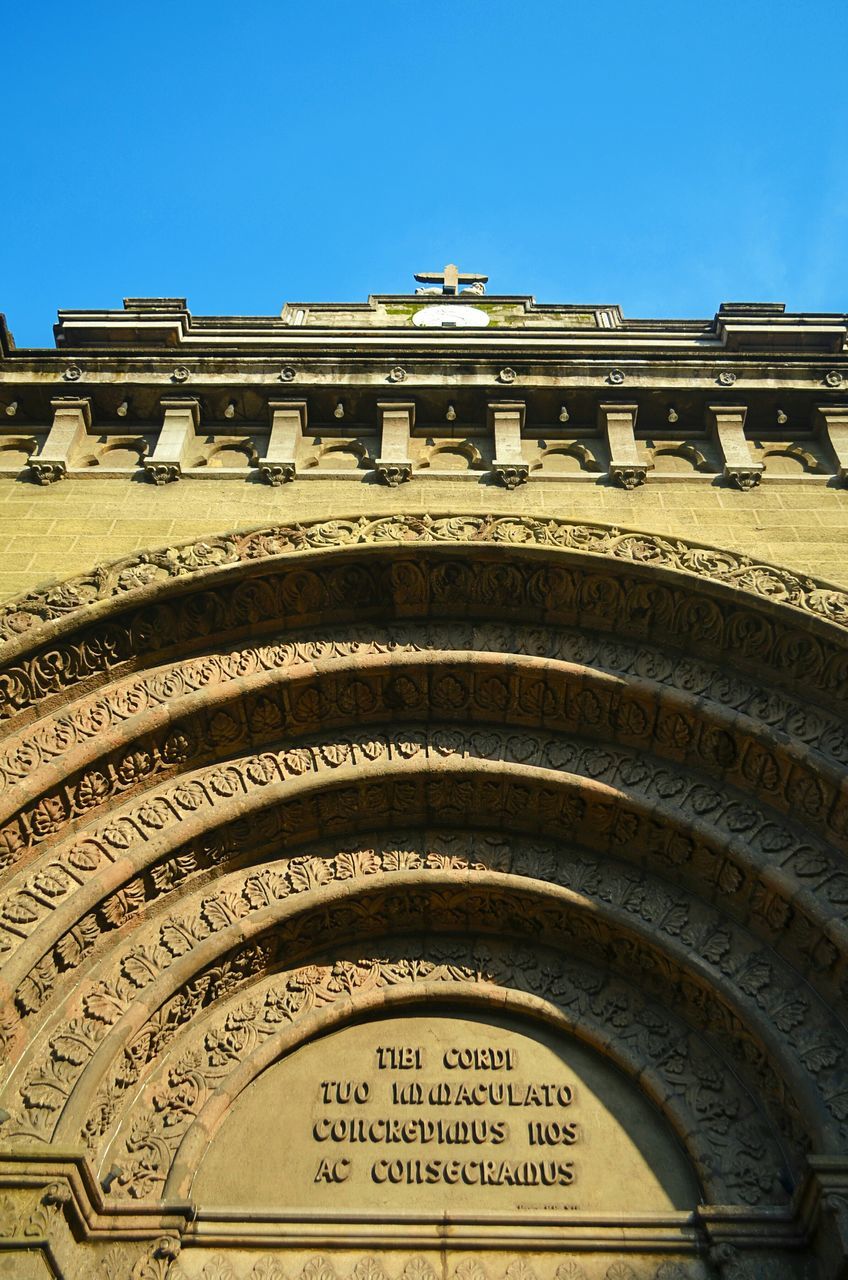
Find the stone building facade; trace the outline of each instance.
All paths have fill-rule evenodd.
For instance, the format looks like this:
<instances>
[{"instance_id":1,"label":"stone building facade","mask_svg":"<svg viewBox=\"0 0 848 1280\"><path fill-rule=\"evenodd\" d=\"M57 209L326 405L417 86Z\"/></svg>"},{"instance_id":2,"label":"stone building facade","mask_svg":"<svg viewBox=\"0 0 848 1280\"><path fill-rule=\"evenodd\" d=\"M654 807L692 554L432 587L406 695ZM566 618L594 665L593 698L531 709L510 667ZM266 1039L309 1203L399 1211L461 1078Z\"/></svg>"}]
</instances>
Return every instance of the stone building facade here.
<instances>
[{"instance_id":1,"label":"stone building facade","mask_svg":"<svg viewBox=\"0 0 848 1280\"><path fill-rule=\"evenodd\" d=\"M194 317L178 298L127 299L121 311L59 312L55 349L20 350L0 325L0 964L0 1276L180 1280L830 1280L848 1275L848 978L848 728L848 363L846 315L790 314L780 305L724 304L711 321L627 321L616 306L537 305L531 297L485 295L485 278L448 269L421 277L425 289L346 305L287 304L279 317Z\"/></svg>"}]
</instances>

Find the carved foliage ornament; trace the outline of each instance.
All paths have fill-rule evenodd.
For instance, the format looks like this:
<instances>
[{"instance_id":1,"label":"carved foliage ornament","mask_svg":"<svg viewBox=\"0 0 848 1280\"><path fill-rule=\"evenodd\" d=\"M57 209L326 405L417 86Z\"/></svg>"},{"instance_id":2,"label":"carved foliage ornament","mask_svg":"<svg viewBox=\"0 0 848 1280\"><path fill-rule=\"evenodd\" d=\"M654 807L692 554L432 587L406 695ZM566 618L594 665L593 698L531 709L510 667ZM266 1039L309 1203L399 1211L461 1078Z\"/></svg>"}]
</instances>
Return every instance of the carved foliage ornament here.
<instances>
[{"instance_id":1,"label":"carved foliage ornament","mask_svg":"<svg viewBox=\"0 0 848 1280\"><path fill-rule=\"evenodd\" d=\"M0 1194L0 1240L20 1240L29 1245L48 1237L54 1220L71 1198L71 1191L65 1182L59 1181L42 1188L16 1196Z\"/></svg>"},{"instance_id":2,"label":"carved foliage ornament","mask_svg":"<svg viewBox=\"0 0 848 1280\"><path fill-rule=\"evenodd\" d=\"M746 467L733 465L725 468L725 474L733 486L743 491L747 491L756 487L760 484L762 476L762 467Z\"/></svg>"},{"instance_id":3,"label":"carved foliage ornament","mask_svg":"<svg viewBox=\"0 0 848 1280\"><path fill-rule=\"evenodd\" d=\"M432 663L402 662L396 647L388 663L303 675L292 669L289 679L271 683L262 672L251 678L244 663L235 663L242 681L229 699L211 698L189 714L181 713L179 677L160 673L153 681L153 698L144 685L128 707L121 694L114 700L135 716L115 717L113 723L130 723L119 748L104 756L95 753L104 724L104 699L98 699L98 711L78 716L86 731L78 739L92 744L88 763L76 777L44 791L39 779L37 742L22 735L0 762L0 778L27 782L27 795L7 793L12 819L0 822L0 866L59 834L66 821L90 814L160 775L208 760L211 749L272 742L286 725L294 733L310 726L317 708L326 728L356 720L379 723L399 710L488 722L495 710L505 725L542 718L552 730L578 730L609 744L639 741L641 749L671 760L687 759L717 779L732 783L782 811L790 805L813 827L838 843L848 843L848 805L839 805L840 774L832 775L818 763L786 753L782 744L760 731L757 723L738 724L687 699L672 705L648 701L644 686L615 685L591 675L558 669L542 672L535 664L517 667L512 682L505 682L495 662L444 661L444 670ZM66 727L39 726L40 741L56 747L47 758L59 759L73 742ZM171 726L150 730L137 713L166 701L171 711ZM199 664L202 670L212 667L208 659Z\"/></svg>"},{"instance_id":4,"label":"carved foliage ornament","mask_svg":"<svg viewBox=\"0 0 848 1280\"><path fill-rule=\"evenodd\" d=\"M601 1025L612 1056L635 1074L648 1055L666 1108L681 1132L700 1130L687 1140L715 1194L750 1203L777 1202L785 1198L775 1179L781 1160L753 1102L700 1036L626 982L598 971L591 963L534 950L517 950L482 939L445 939L387 944L378 954L345 951L331 962L318 961L254 982L247 1000L233 987L224 989L230 1000L204 1013L205 996L199 991L188 1001L164 1011L154 1038L157 1066L138 1091L139 1072L128 1059L120 1068L120 1082L137 1100L120 1124L116 1164L120 1171L110 1187L111 1195L144 1199L161 1193L175 1154L197 1117L219 1088L257 1052L267 1056L264 1044L287 1033L308 1015L319 1015L324 1023L338 1001L344 1002L344 1017L383 990L407 1000L417 986L429 1000L449 998L456 983L467 989L499 987L543 999L559 1010L567 1025L591 1040ZM138 1041L148 1052L150 1033Z\"/></svg>"},{"instance_id":5,"label":"carved foliage ornament","mask_svg":"<svg viewBox=\"0 0 848 1280\"><path fill-rule=\"evenodd\" d=\"M208 895L201 904L198 915L174 917L161 936L141 932L128 960L104 960L107 974L116 963L125 979L99 978L90 994L80 991L87 1017L75 1021L64 1044L74 1045L71 1068L67 1052L61 1049L55 1062L60 1074L53 1079L53 1065L36 1072L39 1126L57 1114L77 1073L113 1021L123 1013L141 989L204 938L290 895L327 884L334 874L340 882L361 875L416 869L415 844L398 855L389 850L384 861L370 852L331 859L299 856L271 875L269 884L253 873L241 894L231 885L222 887L220 903ZM248 851L255 856L278 847L292 832L285 808L262 816L258 825L241 822L195 848L183 846L167 863L154 870L150 889L139 879L108 899L99 918L87 917L63 942L57 957L58 970L71 970L95 943L143 910L147 899L184 884L194 871ZM799 1000L794 979L780 979L781 964L764 953L752 962L739 954L734 927L709 926L707 934L695 931L694 915L685 920L689 948L703 952L708 967L719 965L721 986L729 979L761 1008L803 1057L813 1044L815 1071L826 1073L843 1056L831 1033L811 1025L818 1016L808 1000ZM350 788L301 815L310 825L344 830L371 825L385 814L394 813L397 821L416 817L422 800L400 783L393 794L369 784L362 796L362 814L354 813ZM647 887L636 887L638 872L623 880L622 909L632 907L658 937L674 938L684 925L679 902L670 905L660 893L655 911ZM603 807L587 809L582 825L598 827L619 854L627 856L631 844L638 848L643 833L623 815L613 820ZM594 892L593 854L583 851L581 869L572 880L566 862L543 857L535 866L538 878L565 882L582 894ZM457 820L470 804L466 785L445 780L426 787L434 811ZM502 804L506 823L528 802L527 788L518 784L502 799L497 785L479 797L496 817ZM50 977L43 962L21 990L22 1009L37 1009L59 972ZM716 887L721 898L734 897L742 880L731 863L716 863ZM848 1100L837 1084L829 1105L835 1116L848 1115ZM699 857L699 849L669 850L673 872L680 870L680 858ZM482 863L505 871L510 865L500 854L481 851ZM613 876L603 893L604 901L617 901ZM435 869L450 869L454 859L434 856ZM572 827L573 809L562 817ZM513 874L522 874L520 862L511 867Z\"/></svg>"},{"instance_id":6,"label":"carved foliage ornament","mask_svg":"<svg viewBox=\"0 0 848 1280\"><path fill-rule=\"evenodd\" d=\"M178 463L156 462L146 460L144 464L144 470L148 479L157 486L175 482L181 478L181 470Z\"/></svg>"},{"instance_id":7,"label":"carved foliage ornament","mask_svg":"<svg viewBox=\"0 0 848 1280\"><path fill-rule=\"evenodd\" d=\"M37 484L45 486L56 482L64 477L66 473L65 463L61 462L53 462L41 461L36 458L29 462L29 470Z\"/></svg>"},{"instance_id":8,"label":"carved foliage ornament","mask_svg":"<svg viewBox=\"0 0 848 1280\"><path fill-rule=\"evenodd\" d=\"M492 467L496 480L508 490L512 490L527 482L529 477L529 463L506 463L495 461Z\"/></svg>"},{"instance_id":9,"label":"carved foliage ornament","mask_svg":"<svg viewBox=\"0 0 848 1280\"><path fill-rule=\"evenodd\" d=\"M412 463L408 461L391 462L378 459L375 464L375 474L380 481L390 487L396 487L412 479Z\"/></svg>"},{"instance_id":10,"label":"carved foliage ornament","mask_svg":"<svg viewBox=\"0 0 848 1280\"><path fill-rule=\"evenodd\" d=\"M286 1257L285 1264L269 1253L256 1261L242 1264L220 1252L205 1260L201 1271L188 1274L179 1263L168 1274L168 1280L445 1280L447 1272L441 1258L414 1255L406 1259L395 1250L391 1256L361 1255L356 1262L316 1255L295 1265ZM497 1262L486 1256L481 1261L462 1252L457 1254L461 1261L448 1264L450 1280L707 1280L700 1263L672 1259L658 1263L652 1259L634 1257L633 1262L615 1261L595 1272L589 1262L545 1260L535 1255L531 1263L523 1257L515 1258L501 1250ZM748 1280L748 1274L734 1271L727 1280ZM117 1274L107 1280L119 1280Z\"/></svg>"},{"instance_id":11,"label":"carved foliage ornament","mask_svg":"<svg viewBox=\"0 0 848 1280\"><path fill-rule=\"evenodd\" d=\"M462 650L555 659L626 679L634 677L700 700L723 720L728 712L739 712L751 726L765 726L809 747L841 769L848 764L848 736L843 719L737 673L731 681L719 666L692 658L675 660L650 644L601 637L567 628L523 627L508 622L475 624L429 622L414 624L394 623L389 630L379 626L349 625L315 629L284 643L245 646L178 661L153 674L118 681L8 740L0 761L0 787L9 787L25 779L33 779L41 766L155 708L206 688L211 694L234 681L271 671L296 675L299 668L318 662L346 663L354 655L441 653L447 657Z\"/></svg>"},{"instance_id":12,"label":"carved foliage ornament","mask_svg":"<svg viewBox=\"0 0 848 1280\"><path fill-rule=\"evenodd\" d=\"M145 593L182 577L226 564L253 563L298 552L373 544L467 544L526 545L640 563L696 575L703 582L719 582L848 628L848 592L768 564L754 562L743 554L646 534L622 532L609 526L571 523L553 518L471 516L435 518L407 515L325 521L270 528L183 544L160 552L135 554L110 565L23 596L0 611L0 637L17 649L28 632L36 642L38 625L49 620L71 621L77 612L99 602Z\"/></svg>"},{"instance_id":13,"label":"carved foliage ornament","mask_svg":"<svg viewBox=\"0 0 848 1280\"><path fill-rule=\"evenodd\" d=\"M615 615L622 631L640 632L647 617L659 636L684 639L691 654L703 643L708 649L729 648L765 681L769 674L786 686L789 679L838 708L848 686L848 654L810 635L802 635L742 609L727 613L707 600L637 581L605 581L582 570L543 565L521 573L520 561L497 564L491 556L474 568L453 560L451 566L408 558L388 564L329 563L322 572L294 566L272 578L233 583L233 591L216 590L158 605L79 637L78 643L60 643L7 669L0 677L0 717L9 716L46 696L70 688L78 681L150 651L193 643L198 630L227 632L228 626L242 626L246 607L255 626L288 613L289 626L296 627L297 613L323 611L330 621L350 612L350 598L357 598L361 617L382 607L390 615L402 604L407 612L426 612L430 601L442 614L476 601L490 612L496 606L511 616L538 617L541 599L558 604L564 623L579 615L586 624L599 612L607 624ZM136 581L157 583L160 570L147 564L132 571ZM217 547L202 545L196 549L211 564L220 553ZM764 709L767 699L764 691L759 701Z\"/></svg>"},{"instance_id":14,"label":"carved foliage ornament","mask_svg":"<svg viewBox=\"0 0 848 1280\"><path fill-rule=\"evenodd\" d=\"M646 482L647 472L647 466L640 464L628 465L612 463L609 469L610 478L615 484L627 490L631 490L640 486Z\"/></svg>"},{"instance_id":15,"label":"carved foliage ornament","mask_svg":"<svg viewBox=\"0 0 848 1280\"><path fill-rule=\"evenodd\" d=\"M676 889L650 877L637 881L632 869L585 851L564 850L535 841L510 843L502 837L487 835L436 833L431 843L412 837L400 844L353 845L337 853L305 853L269 869L260 867L223 878L218 889L162 923L135 930L132 947L100 966L107 975L86 983L79 995L86 1015L65 1025L51 1040L49 1060L28 1077L24 1092L40 1103L32 1117L40 1134L97 1046L143 990L201 942L284 900L320 887L401 874L449 876L454 872L472 874L490 870L565 886L583 898L595 901L602 918L608 905L632 918L637 930L647 923L669 951L685 958L693 949L720 986L733 979L766 1015L776 1033L785 1035L791 1057L813 1042L820 1048L834 1036L828 1015L798 992L796 981L775 956L716 913ZM527 915L534 936L545 928L546 912L536 915ZM507 912L521 912L522 890L506 902ZM463 910L474 911L475 890L463 893ZM493 919L494 901L481 911L481 919ZM582 928L576 920L569 928L580 936ZM75 1043L72 1064L66 1049ZM627 945L623 939L613 945L620 950ZM436 898L447 890L434 887Z\"/></svg>"},{"instance_id":16,"label":"carved foliage ornament","mask_svg":"<svg viewBox=\"0 0 848 1280\"><path fill-rule=\"evenodd\" d=\"M275 487L294 481L296 472L295 463L269 463L262 460L259 464L259 472L265 482Z\"/></svg>"},{"instance_id":17,"label":"carved foliage ornament","mask_svg":"<svg viewBox=\"0 0 848 1280\"><path fill-rule=\"evenodd\" d=\"M332 736L316 743L266 752L199 771L117 810L64 845L52 844L41 861L24 867L9 883L0 915L0 946L8 958L34 936L49 944L51 912L71 901L87 882L106 876L108 867L132 849L140 869L146 861L145 844L160 852L165 831L168 843L178 841L181 823L212 825L227 819L232 803L259 808L293 789L299 793L327 786L321 775L345 765L366 774L451 758L468 774L469 804L472 786L496 785L488 774L496 761L550 772L553 812L578 805L569 828L586 814L586 801L578 797L582 778L605 784L621 815L628 809L642 814L649 805L672 839L681 822L695 822L718 855L735 862L728 845L744 836L745 859L730 879L745 884L753 867L774 862L777 850L788 874L805 890L804 859L813 861L821 887L822 920L847 912L845 877L825 846L811 837L801 841L791 829L748 799L704 784L699 777L649 764L640 753L605 748L560 736L445 728L424 734L414 729L390 736L377 732L359 739ZM39 820L46 831L56 833L67 820L63 806L44 807ZM128 757L127 767L147 772L153 761L142 751L138 762ZM793 912L801 927L812 923L801 902ZM537 792L542 780L534 774L524 784ZM535 822L549 821L546 810L540 807ZM236 724L223 715L222 730ZM831 945L831 965L839 952Z\"/></svg>"}]
</instances>

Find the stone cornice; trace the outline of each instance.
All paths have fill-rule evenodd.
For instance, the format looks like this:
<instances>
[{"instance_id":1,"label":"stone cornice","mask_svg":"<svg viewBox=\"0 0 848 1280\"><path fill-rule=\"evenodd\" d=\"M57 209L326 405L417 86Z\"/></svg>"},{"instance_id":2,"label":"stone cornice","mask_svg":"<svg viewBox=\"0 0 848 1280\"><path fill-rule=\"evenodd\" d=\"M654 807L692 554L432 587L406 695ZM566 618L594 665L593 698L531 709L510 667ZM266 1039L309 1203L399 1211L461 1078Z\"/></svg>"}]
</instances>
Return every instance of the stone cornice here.
<instances>
[{"instance_id":1,"label":"stone cornice","mask_svg":"<svg viewBox=\"0 0 848 1280\"><path fill-rule=\"evenodd\" d=\"M414 320L427 301L414 295L375 296L362 304L287 304L280 317L192 317L182 298L127 299L123 311L60 312L55 349L15 349L10 336L0 328L0 473L46 486L66 477L139 477L158 484L223 476L278 485L331 473L337 480L398 484L424 476L457 483L458 474L507 487L562 478L626 487L682 481L750 489L764 482L842 485L848 482L848 446L839 419L848 389L848 322L845 315L787 314L780 304L724 304L712 320L625 320L616 306L541 306L528 297L486 297L472 310L489 314L488 326L416 326ZM525 408L507 460L487 426L487 404L504 389ZM399 389L416 410L402 451L383 448L380 405ZM308 407L309 428L269 430L269 410L282 393L292 393ZM617 429L615 444L598 419L598 408L618 397L635 406L626 443ZM71 391L90 400L90 422L56 430L55 399ZM164 422L173 391L193 396L198 407L193 429ZM724 399L745 409L738 428L714 418ZM463 297L438 303L438 319Z\"/></svg>"},{"instance_id":2,"label":"stone cornice","mask_svg":"<svg viewBox=\"0 0 848 1280\"><path fill-rule=\"evenodd\" d=\"M487 328L415 328L411 317L436 300L433 296L376 294L363 303L287 303L279 316L193 316L183 298L127 298L122 310L61 310L54 330L57 353L87 350L125 356L133 351L149 355L180 350L211 354L228 350L311 352L316 346L348 355L397 347L424 354L452 352L469 356L490 351L559 355L582 351L601 353L640 353L647 356L736 352L785 360L790 357L845 354L848 335L848 317L842 313L786 312L782 304L724 303L712 319L626 319L618 305L540 304L530 295L506 295L437 297L441 308L472 305L490 316ZM49 357L47 349L14 352L12 341L0 342L0 357Z\"/></svg>"}]
</instances>

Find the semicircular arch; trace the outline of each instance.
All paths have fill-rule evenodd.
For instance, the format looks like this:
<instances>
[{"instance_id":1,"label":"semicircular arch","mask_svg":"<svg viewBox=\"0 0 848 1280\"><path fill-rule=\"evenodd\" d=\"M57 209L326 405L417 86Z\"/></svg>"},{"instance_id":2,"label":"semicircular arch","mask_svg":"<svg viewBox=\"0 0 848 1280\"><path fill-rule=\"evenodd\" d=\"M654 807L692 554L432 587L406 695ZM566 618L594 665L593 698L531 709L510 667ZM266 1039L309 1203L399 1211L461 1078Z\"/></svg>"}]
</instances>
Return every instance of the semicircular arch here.
<instances>
[{"instance_id":1,"label":"semicircular arch","mask_svg":"<svg viewBox=\"0 0 848 1280\"><path fill-rule=\"evenodd\" d=\"M378 939L376 953L335 947L332 962L314 961L257 983L246 1001L236 996L195 1023L195 1040L204 1049L187 1053L185 1043L173 1043L163 1054L158 1071L137 1090L135 1108L125 1113L111 1131L101 1160L122 1170L116 1181L141 1200L170 1178L169 1191L177 1195L188 1168L227 1111L227 1099L238 1094L268 1066L312 1036L382 1009L436 1001L518 1008L555 1025L600 1050L644 1090L686 1147L707 1194L721 1202L734 1193L749 1202L772 1203L785 1199L787 1174L781 1142L757 1104L713 1046L683 1021L619 976L599 976L594 966L532 944L517 951L507 942L446 935L443 939ZM740 1142L698 1125L697 1114L707 1103L733 1117L740 1127ZM763 1163L752 1178L751 1157L756 1148ZM609 1012L617 1009L618 1027L610 1027Z\"/></svg>"},{"instance_id":2,"label":"semicircular arch","mask_svg":"<svg viewBox=\"0 0 848 1280\"><path fill-rule=\"evenodd\" d=\"M43 1054L67 1089L57 1133L73 1141L110 1072L97 1069L124 1052L119 1028L154 1045L151 1070L165 1071L172 1051L147 1028L183 993L250 945L262 962L250 982L266 981L321 937L339 947L380 933L340 922L411 890L407 872L310 885L302 901L260 905L200 940L136 992L89 1054L84 1021L63 1012L84 966L88 991L128 965L133 937L159 936L176 903L188 914L261 871L336 864L342 837L370 831L389 843L399 831L458 827L473 843L500 828L514 852L535 841L553 850L543 875L490 866L470 872L434 864L423 879L418 913L397 911L389 935L411 930L439 900L438 933L467 929L553 948L563 965L582 947L585 960L625 981L638 955L639 982L704 1038L750 1095L762 1094L778 1133L777 1111L797 1106L796 1150L842 1150L848 1093L838 1079L845 1032L838 1018L848 952L848 793L844 778L848 741L839 711L848 703L848 597L838 589L693 544L552 519L391 517L255 531L134 558L16 603L0 617L6 663L0 678L0 776L6 780L0 847L5 873L0 919L12 1057L6 1087L44 1108ZM664 894L730 942L734 962L688 925L673 935L645 903ZM559 873L582 859L592 863L597 885L578 889ZM445 905L451 893L465 897L467 920ZM551 933L543 916L555 908L565 914ZM732 1037L753 1046L734 1059ZM632 901L614 896L630 877ZM74 1097L78 1067L87 1084Z\"/></svg>"}]
</instances>

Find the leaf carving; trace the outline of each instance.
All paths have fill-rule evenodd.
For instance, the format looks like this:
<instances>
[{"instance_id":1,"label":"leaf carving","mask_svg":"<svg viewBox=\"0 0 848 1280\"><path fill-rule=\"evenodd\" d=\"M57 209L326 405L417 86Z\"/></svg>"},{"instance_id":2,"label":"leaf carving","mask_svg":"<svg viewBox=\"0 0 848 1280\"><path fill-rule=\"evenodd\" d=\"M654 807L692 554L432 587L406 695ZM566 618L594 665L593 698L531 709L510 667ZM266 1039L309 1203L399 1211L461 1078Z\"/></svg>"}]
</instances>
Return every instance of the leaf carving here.
<instances>
[{"instance_id":1,"label":"leaf carving","mask_svg":"<svg viewBox=\"0 0 848 1280\"><path fill-rule=\"evenodd\" d=\"M113 987L104 982L84 997L83 1006L85 1011L88 1016L107 1025L111 1025L123 1014L125 1005Z\"/></svg>"},{"instance_id":2,"label":"leaf carving","mask_svg":"<svg viewBox=\"0 0 848 1280\"><path fill-rule=\"evenodd\" d=\"M201 905L201 914L206 923L213 932L227 928L245 914L245 905L240 895L236 893L221 893L214 897L205 898Z\"/></svg>"},{"instance_id":3,"label":"leaf carving","mask_svg":"<svg viewBox=\"0 0 848 1280\"><path fill-rule=\"evenodd\" d=\"M160 967L154 958L150 955L145 947L141 946L129 952L124 958L121 964L121 971L125 978L140 990L147 985L160 973Z\"/></svg>"},{"instance_id":4,"label":"leaf carving","mask_svg":"<svg viewBox=\"0 0 848 1280\"><path fill-rule=\"evenodd\" d=\"M291 860L289 864L289 873L293 887L297 893L309 890L329 882L333 876L332 867L323 859L311 857L299 857Z\"/></svg>"},{"instance_id":5,"label":"leaf carving","mask_svg":"<svg viewBox=\"0 0 848 1280\"><path fill-rule=\"evenodd\" d=\"M67 1062L73 1066L81 1066L90 1058L93 1051L92 1047L79 1035L63 1034L55 1037L51 1042L51 1055L54 1059Z\"/></svg>"},{"instance_id":6,"label":"leaf carving","mask_svg":"<svg viewBox=\"0 0 848 1280\"><path fill-rule=\"evenodd\" d=\"M373 850L356 850L351 852L347 851L340 853L335 860L336 866L336 877L340 879L350 879L366 875L374 874L380 870L380 859Z\"/></svg>"},{"instance_id":7,"label":"leaf carving","mask_svg":"<svg viewBox=\"0 0 848 1280\"><path fill-rule=\"evenodd\" d=\"M175 921L170 921L161 927L159 937L162 947L169 952L171 956L176 957L183 955L189 952L195 944L196 940L187 926Z\"/></svg>"}]
</instances>

